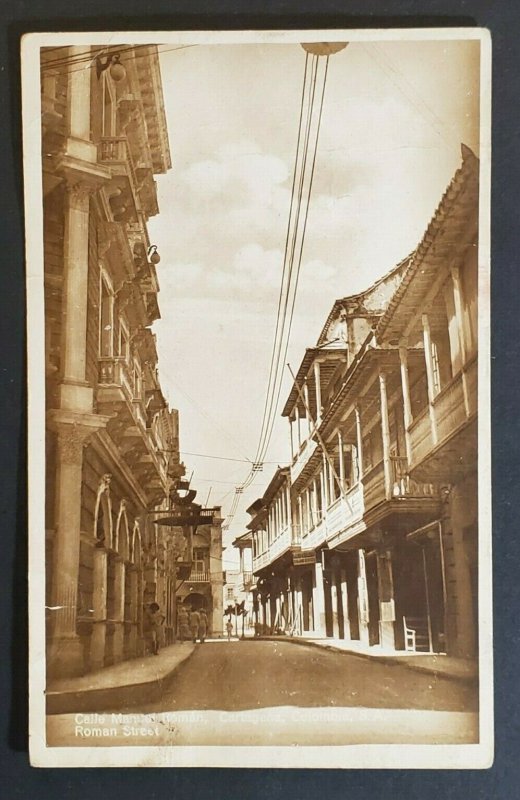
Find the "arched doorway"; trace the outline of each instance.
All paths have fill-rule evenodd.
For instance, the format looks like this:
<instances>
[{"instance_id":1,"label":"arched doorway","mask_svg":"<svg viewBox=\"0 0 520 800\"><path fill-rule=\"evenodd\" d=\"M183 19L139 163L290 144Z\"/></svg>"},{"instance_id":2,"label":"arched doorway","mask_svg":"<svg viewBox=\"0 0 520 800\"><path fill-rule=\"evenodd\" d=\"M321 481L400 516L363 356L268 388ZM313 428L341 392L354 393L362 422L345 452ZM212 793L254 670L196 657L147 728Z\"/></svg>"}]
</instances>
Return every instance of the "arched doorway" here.
<instances>
[{"instance_id":1,"label":"arched doorway","mask_svg":"<svg viewBox=\"0 0 520 800\"><path fill-rule=\"evenodd\" d=\"M208 613L209 609L209 605L208 598L201 594L196 592L190 592L184 599L184 605L189 607L192 611L204 608Z\"/></svg>"}]
</instances>

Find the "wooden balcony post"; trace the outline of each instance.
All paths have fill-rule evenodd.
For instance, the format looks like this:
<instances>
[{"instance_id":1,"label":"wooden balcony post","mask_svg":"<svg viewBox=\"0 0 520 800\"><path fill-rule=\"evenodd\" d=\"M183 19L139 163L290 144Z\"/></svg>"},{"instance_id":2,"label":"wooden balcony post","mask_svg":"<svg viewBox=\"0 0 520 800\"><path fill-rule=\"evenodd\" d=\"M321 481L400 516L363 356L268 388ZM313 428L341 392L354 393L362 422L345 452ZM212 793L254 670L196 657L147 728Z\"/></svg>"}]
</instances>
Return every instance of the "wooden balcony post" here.
<instances>
[{"instance_id":1,"label":"wooden balcony post","mask_svg":"<svg viewBox=\"0 0 520 800\"><path fill-rule=\"evenodd\" d=\"M407 356L408 352L406 346L401 345L399 348L400 366L403 403L405 434L405 446L408 465L410 465L412 460L412 454L411 439L409 429L413 420L411 405L409 384L408 363Z\"/></svg>"},{"instance_id":2,"label":"wooden balcony post","mask_svg":"<svg viewBox=\"0 0 520 800\"><path fill-rule=\"evenodd\" d=\"M324 452L322 455L322 469L320 473L321 490L322 496L323 511L324 514L329 505L328 491L327 482L327 460Z\"/></svg>"},{"instance_id":3,"label":"wooden balcony post","mask_svg":"<svg viewBox=\"0 0 520 800\"><path fill-rule=\"evenodd\" d=\"M294 439L293 432L293 425L292 412L290 413L288 417L290 432L290 438L291 456L293 460L295 457Z\"/></svg>"},{"instance_id":4,"label":"wooden balcony post","mask_svg":"<svg viewBox=\"0 0 520 800\"><path fill-rule=\"evenodd\" d=\"M361 411L357 405L355 409L356 431L356 441L357 455L358 473L357 477L359 483L361 480L363 473L363 451L362 440L361 417Z\"/></svg>"},{"instance_id":5,"label":"wooden balcony post","mask_svg":"<svg viewBox=\"0 0 520 800\"><path fill-rule=\"evenodd\" d=\"M383 443L383 460L385 487L385 495L387 500L390 500L392 496L392 479L390 457L390 434L388 414L388 405L386 383L386 377L384 373L380 373L379 377L380 389L381 413L382 445Z\"/></svg>"},{"instance_id":6,"label":"wooden balcony post","mask_svg":"<svg viewBox=\"0 0 520 800\"><path fill-rule=\"evenodd\" d=\"M316 400L316 425L319 426L321 422L321 408L322 404L321 399L321 389L320 366L320 362L315 360L314 365L315 388Z\"/></svg>"},{"instance_id":7,"label":"wooden balcony post","mask_svg":"<svg viewBox=\"0 0 520 800\"><path fill-rule=\"evenodd\" d=\"M339 475L341 487L341 491L344 492L345 490L345 466L344 461L343 440L342 433L340 429L338 429L337 437L338 437L339 466Z\"/></svg>"},{"instance_id":8,"label":"wooden balcony post","mask_svg":"<svg viewBox=\"0 0 520 800\"><path fill-rule=\"evenodd\" d=\"M458 267L451 267L451 281L453 293L455 313L456 318L458 335L462 364L465 365L467 357L467 350L463 320L463 315L461 291L460 278L460 272ZM469 416L469 408L468 389L464 370L462 370L462 385L466 415Z\"/></svg>"},{"instance_id":9,"label":"wooden balcony post","mask_svg":"<svg viewBox=\"0 0 520 800\"><path fill-rule=\"evenodd\" d=\"M433 444L437 444L437 429L436 424L435 411L433 403L435 395L434 384L431 334L428 315L423 313L422 317L423 333L423 337L428 389L429 411Z\"/></svg>"},{"instance_id":10,"label":"wooden balcony post","mask_svg":"<svg viewBox=\"0 0 520 800\"><path fill-rule=\"evenodd\" d=\"M298 403L295 408L295 419L297 426L297 430L298 452L302 444L301 440L301 430L300 415Z\"/></svg>"},{"instance_id":11,"label":"wooden balcony post","mask_svg":"<svg viewBox=\"0 0 520 800\"><path fill-rule=\"evenodd\" d=\"M307 422L308 434L309 435L311 434L312 424L310 408L310 402L308 385L307 380L305 380L304 387L305 414Z\"/></svg>"}]
</instances>

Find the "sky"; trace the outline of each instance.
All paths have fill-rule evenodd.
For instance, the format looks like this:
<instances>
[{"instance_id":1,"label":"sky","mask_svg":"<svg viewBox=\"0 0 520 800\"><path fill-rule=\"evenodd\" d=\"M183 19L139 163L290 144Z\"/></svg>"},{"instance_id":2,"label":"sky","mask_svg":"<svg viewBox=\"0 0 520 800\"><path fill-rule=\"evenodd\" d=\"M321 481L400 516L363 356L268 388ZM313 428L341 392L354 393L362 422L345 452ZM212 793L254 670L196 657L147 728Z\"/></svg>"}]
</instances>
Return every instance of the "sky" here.
<instances>
[{"instance_id":1,"label":"sky","mask_svg":"<svg viewBox=\"0 0 520 800\"><path fill-rule=\"evenodd\" d=\"M259 438L269 370L288 221L305 58L305 51L298 44L198 45L181 49L159 47L164 97L173 168L157 180L160 214L149 221L150 239L158 245L161 320L155 323L161 384L171 406L179 409L181 456L198 492L197 501L229 510L235 489L248 475L248 460L254 459ZM478 41L379 42L355 42L330 58L318 150L288 360L295 373L306 349L314 345L335 299L364 290L416 248L446 188L461 161L461 141L478 153ZM264 467L244 495L223 544L244 532L249 518L244 510L263 493L277 465L289 464L289 424L280 414L292 381L286 369L274 431ZM238 562L234 548L227 546L223 565L229 568Z\"/></svg>"}]
</instances>

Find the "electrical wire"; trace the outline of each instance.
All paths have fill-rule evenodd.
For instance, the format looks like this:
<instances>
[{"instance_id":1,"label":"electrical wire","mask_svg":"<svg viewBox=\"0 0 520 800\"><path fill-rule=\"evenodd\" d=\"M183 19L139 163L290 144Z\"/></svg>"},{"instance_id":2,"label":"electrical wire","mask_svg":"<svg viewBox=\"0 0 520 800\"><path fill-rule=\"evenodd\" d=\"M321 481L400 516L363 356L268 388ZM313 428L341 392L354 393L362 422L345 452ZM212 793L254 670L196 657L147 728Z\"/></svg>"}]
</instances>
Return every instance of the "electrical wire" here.
<instances>
[{"instance_id":1,"label":"electrical wire","mask_svg":"<svg viewBox=\"0 0 520 800\"><path fill-rule=\"evenodd\" d=\"M105 52L107 48L105 47L94 53L91 52L89 56L78 54L78 58L70 57L66 57L52 61L44 61L41 65L41 71L64 68L68 66L76 66L84 64L80 69L69 69L68 73L76 72L88 68L92 68L94 60ZM114 53L123 54L134 51L159 46L155 44L144 44L118 47L111 44ZM199 46L194 44L192 45L183 45L163 50L157 50L158 55ZM136 54L132 60L149 57L150 53L144 53L142 55ZM121 63L128 59L121 58Z\"/></svg>"},{"instance_id":2,"label":"electrical wire","mask_svg":"<svg viewBox=\"0 0 520 800\"><path fill-rule=\"evenodd\" d=\"M283 381L283 366L287 355L298 287L317 153L328 70L329 57L326 58L318 115L312 147L312 159L309 183L305 191L305 182L315 106L315 96L319 65L319 56L313 56L308 91L308 104L303 147L300 148L302 129L304 100L307 82L308 58L307 54L305 65L302 99L288 226L276 325L265 405L258 447L253 465L245 479L236 489L231 507L223 527L227 529L233 521L243 493L254 481L257 473L254 466L262 463L270 444ZM300 216L304 194L306 195L302 230L299 231ZM294 194L299 170L298 191L295 203ZM291 241L289 254L287 253L289 240Z\"/></svg>"}]
</instances>

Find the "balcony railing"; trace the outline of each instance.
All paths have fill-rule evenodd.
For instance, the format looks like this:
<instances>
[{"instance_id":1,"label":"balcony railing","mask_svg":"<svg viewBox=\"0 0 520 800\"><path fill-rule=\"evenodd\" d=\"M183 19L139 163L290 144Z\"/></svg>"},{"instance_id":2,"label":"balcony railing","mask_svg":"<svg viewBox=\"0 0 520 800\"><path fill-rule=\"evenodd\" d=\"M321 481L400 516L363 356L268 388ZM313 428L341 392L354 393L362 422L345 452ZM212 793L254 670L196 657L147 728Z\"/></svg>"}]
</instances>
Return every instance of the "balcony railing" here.
<instances>
[{"instance_id":1,"label":"balcony railing","mask_svg":"<svg viewBox=\"0 0 520 800\"><path fill-rule=\"evenodd\" d=\"M111 197L109 201L113 212L115 221L138 222L140 207L138 188L138 182L135 167L128 142L127 137L103 137L98 146L98 159L100 163L111 168L112 180L118 191L114 194L115 200Z\"/></svg>"},{"instance_id":2,"label":"balcony railing","mask_svg":"<svg viewBox=\"0 0 520 800\"><path fill-rule=\"evenodd\" d=\"M204 571L192 569L187 580L190 582L203 583L210 582L210 575L209 571Z\"/></svg>"},{"instance_id":3,"label":"balcony railing","mask_svg":"<svg viewBox=\"0 0 520 800\"><path fill-rule=\"evenodd\" d=\"M125 390L129 399L133 398L134 387L129 365L124 356L102 357L98 358L99 368L98 380L100 385L113 385L121 387Z\"/></svg>"},{"instance_id":4,"label":"balcony railing","mask_svg":"<svg viewBox=\"0 0 520 800\"><path fill-rule=\"evenodd\" d=\"M308 438L302 446L291 467L291 482L294 483L300 475L304 468L315 451L317 446L316 440Z\"/></svg>"},{"instance_id":5,"label":"balcony railing","mask_svg":"<svg viewBox=\"0 0 520 800\"><path fill-rule=\"evenodd\" d=\"M348 537L344 535L352 527L354 535L356 533L354 526L361 521L363 517L364 507L363 484L357 483L346 492L345 496L338 499L328 508L325 519L326 527L326 537L328 542L336 544Z\"/></svg>"},{"instance_id":6,"label":"balcony railing","mask_svg":"<svg viewBox=\"0 0 520 800\"><path fill-rule=\"evenodd\" d=\"M253 558L253 571L256 572L261 569L267 566L272 560L270 556L269 549L264 552L259 554Z\"/></svg>"},{"instance_id":7,"label":"balcony railing","mask_svg":"<svg viewBox=\"0 0 520 800\"><path fill-rule=\"evenodd\" d=\"M434 447L431 414L435 423L437 435L437 447L445 441L477 413L477 361L474 357L463 368L437 395L433 400L431 413L427 406L413 422L409 429L412 452L412 467L424 459Z\"/></svg>"},{"instance_id":8,"label":"balcony railing","mask_svg":"<svg viewBox=\"0 0 520 800\"><path fill-rule=\"evenodd\" d=\"M252 571L243 571L242 574L242 584L244 588L244 589L248 589L252 586L253 582L253 575Z\"/></svg>"},{"instance_id":9,"label":"balcony railing","mask_svg":"<svg viewBox=\"0 0 520 800\"><path fill-rule=\"evenodd\" d=\"M134 194L137 195L137 185L138 183L135 168L128 141L126 137L102 137L99 147L99 160L112 165L121 164L127 168L129 178Z\"/></svg>"},{"instance_id":10,"label":"balcony railing","mask_svg":"<svg viewBox=\"0 0 520 800\"><path fill-rule=\"evenodd\" d=\"M390 458L391 466L392 485L391 490L392 497L425 497L437 495L438 491L434 484L417 482L411 479L408 473L408 462L406 457L394 456Z\"/></svg>"},{"instance_id":11,"label":"balcony railing","mask_svg":"<svg viewBox=\"0 0 520 800\"><path fill-rule=\"evenodd\" d=\"M364 473L362 478L364 502L365 509L369 509L386 499L386 495L384 469L384 462L380 461Z\"/></svg>"}]
</instances>

